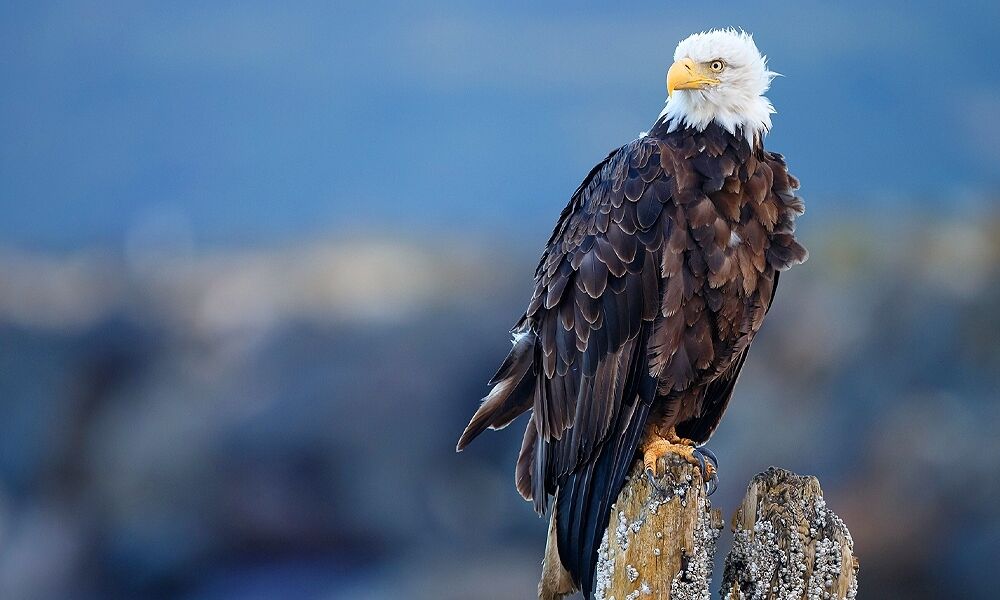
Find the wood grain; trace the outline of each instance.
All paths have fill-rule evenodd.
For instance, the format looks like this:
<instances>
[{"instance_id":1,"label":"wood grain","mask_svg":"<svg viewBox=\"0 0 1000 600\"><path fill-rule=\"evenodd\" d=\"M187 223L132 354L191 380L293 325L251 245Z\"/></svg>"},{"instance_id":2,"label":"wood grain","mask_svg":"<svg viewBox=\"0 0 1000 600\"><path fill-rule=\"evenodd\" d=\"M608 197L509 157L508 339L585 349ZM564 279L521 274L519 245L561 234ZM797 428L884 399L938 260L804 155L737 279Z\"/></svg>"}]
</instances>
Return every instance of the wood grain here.
<instances>
[{"instance_id":1,"label":"wood grain","mask_svg":"<svg viewBox=\"0 0 1000 600\"><path fill-rule=\"evenodd\" d=\"M594 597L598 600L635 600L641 598L658 598L680 600L708 598L717 540L723 523L720 511L712 508L704 488L700 471L678 457L670 455L660 460L665 474L656 481L661 490L653 487L643 473L640 460L631 471L628 482L612 509L608 528L599 551Z\"/></svg>"}]
</instances>

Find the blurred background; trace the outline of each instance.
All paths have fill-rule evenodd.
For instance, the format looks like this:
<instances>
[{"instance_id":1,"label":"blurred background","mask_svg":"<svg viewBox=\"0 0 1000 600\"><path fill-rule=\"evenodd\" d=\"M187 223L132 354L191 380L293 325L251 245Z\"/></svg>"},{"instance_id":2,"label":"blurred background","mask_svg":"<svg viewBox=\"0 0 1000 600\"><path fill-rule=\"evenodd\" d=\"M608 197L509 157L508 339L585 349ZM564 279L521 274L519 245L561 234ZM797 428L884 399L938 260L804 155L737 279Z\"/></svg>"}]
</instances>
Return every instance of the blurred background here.
<instances>
[{"instance_id":1,"label":"blurred background","mask_svg":"<svg viewBox=\"0 0 1000 600\"><path fill-rule=\"evenodd\" d=\"M787 274L713 447L723 463L715 505L732 514L751 475L773 464L821 477L829 505L850 525L861 561L861 595L866 598L987 598L996 595L988 573L1000 558L1000 344L1000 47L997 3L864 2L707 3L469 2L87 2L6 2L0 6L0 593L3 599L533 598L546 526L514 492L512 477L523 421L456 456L453 445L510 345L507 332L528 302L533 266L562 206L592 164L651 125L665 101L664 76L677 41L700 29L733 25L752 31L780 77L769 95L779 111L767 146L786 154L809 207L798 228L812 259Z\"/></svg>"}]
</instances>

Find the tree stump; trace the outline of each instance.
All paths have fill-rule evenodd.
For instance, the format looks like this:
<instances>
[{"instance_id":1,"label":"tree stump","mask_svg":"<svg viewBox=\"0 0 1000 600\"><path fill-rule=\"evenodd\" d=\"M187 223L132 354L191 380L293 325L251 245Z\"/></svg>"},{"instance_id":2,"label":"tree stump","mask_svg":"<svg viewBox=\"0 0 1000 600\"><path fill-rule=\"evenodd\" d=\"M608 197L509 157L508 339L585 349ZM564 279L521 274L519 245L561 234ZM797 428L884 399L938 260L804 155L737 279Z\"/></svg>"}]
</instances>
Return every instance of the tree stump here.
<instances>
[{"instance_id":1,"label":"tree stump","mask_svg":"<svg viewBox=\"0 0 1000 600\"><path fill-rule=\"evenodd\" d=\"M727 600L852 600L856 598L858 562L853 552L853 541L843 521L826 506L818 480L773 467L753 478L742 504L733 518L734 547L726 559L721 597ZM609 517L609 525L600 548L594 590L594 600L710 600L711 578L722 519L718 509L712 509L704 488L700 470L672 454L662 460L665 474L656 482L664 491L653 489L643 472L641 461L637 461Z\"/></svg>"},{"instance_id":2,"label":"tree stump","mask_svg":"<svg viewBox=\"0 0 1000 600\"><path fill-rule=\"evenodd\" d=\"M618 500L612 507L608 527L599 550L594 596L595 600L636 600L642 598L682 600L708 599L717 541L723 523L720 511L712 508L705 491L701 471L673 454L661 459L664 475L656 481L662 491L651 486L643 470L642 461L637 461Z\"/></svg>"},{"instance_id":3,"label":"tree stump","mask_svg":"<svg viewBox=\"0 0 1000 600\"><path fill-rule=\"evenodd\" d=\"M853 552L853 540L843 521L826 506L818 480L814 477L798 476L786 470L773 467L753 478L742 503L733 518L734 546L726 560L721 595L725 600L798 600L855 599L857 594L857 575L859 564Z\"/></svg>"}]
</instances>

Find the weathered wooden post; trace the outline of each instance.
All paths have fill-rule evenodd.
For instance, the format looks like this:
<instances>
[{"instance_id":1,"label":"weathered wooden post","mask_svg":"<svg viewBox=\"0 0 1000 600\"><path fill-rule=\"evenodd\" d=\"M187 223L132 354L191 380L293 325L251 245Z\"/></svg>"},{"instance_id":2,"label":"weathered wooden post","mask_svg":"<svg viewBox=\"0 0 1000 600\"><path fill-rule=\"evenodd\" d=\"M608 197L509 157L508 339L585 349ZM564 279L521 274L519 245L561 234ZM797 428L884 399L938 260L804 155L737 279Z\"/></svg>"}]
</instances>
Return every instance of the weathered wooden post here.
<instances>
[{"instance_id":1,"label":"weathered wooden post","mask_svg":"<svg viewBox=\"0 0 1000 600\"><path fill-rule=\"evenodd\" d=\"M600 548L594 596L599 600L635 600L641 598L668 598L679 600L708 598L718 536L723 525L720 510L711 508L700 470L678 457L669 454L664 460L663 476L657 480L658 489L654 488L644 474L641 461L637 461L625 487L612 509L608 529Z\"/></svg>"},{"instance_id":2,"label":"weathered wooden post","mask_svg":"<svg viewBox=\"0 0 1000 600\"><path fill-rule=\"evenodd\" d=\"M742 504L733 519L734 547L726 560L721 595L726 600L848 600L856 598L858 562L853 553L853 543L844 522L826 507L818 481L813 477L802 477L781 469L772 468L752 479ZM599 552L594 598L598 600L640 600L647 598L678 600L708 600L711 596L711 578L722 519L718 509L713 509L704 488L700 471L678 457L667 457L663 476L657 480L658 490L646 479L638 462L612 510L608 528Z\"/></svg>"},{"instance_id":3,"label":"weathered wooden post","mask_svg":"<svg viewBox=\"0 0 1000 600\"><path fill-rule=\"evenodd\" d=\"M742 503L733 518L734 546L726 560L721 596L728 600L801 600L854 599L857 594L858 559L854 556L853 540L844 522L826 506L818 480L814 477L796 475L786 470L773 467L753 478Z\"/></svg>"}]
</instances>

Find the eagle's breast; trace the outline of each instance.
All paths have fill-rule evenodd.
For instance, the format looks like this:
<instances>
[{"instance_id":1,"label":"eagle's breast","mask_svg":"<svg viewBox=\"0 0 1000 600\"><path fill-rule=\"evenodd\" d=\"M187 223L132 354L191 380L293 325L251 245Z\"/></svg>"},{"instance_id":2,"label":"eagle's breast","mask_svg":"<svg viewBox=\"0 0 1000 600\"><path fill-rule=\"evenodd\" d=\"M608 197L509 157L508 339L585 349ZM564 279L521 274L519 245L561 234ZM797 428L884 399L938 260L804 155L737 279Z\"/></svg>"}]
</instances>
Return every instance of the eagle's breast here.
<instances>
[{"instance_id":1,"label":"eagle's breast","mask_svg":"<svg viewBox=\"0 0 1000 600\"><path fill-rule=\"evenodd\" d=\"M660 394L669 395L706 385L725 372L750 342L761 325L773 297L775 272L805 258L805 251L792 237L794 217L801 212L802 204L794 192L798 182L788 174L782 159L714 125L702 131L687 129L653 133L663 173L670 182L670 225L661 258L662 296L659 316L651 347L650 371L660 382Z\"/></svg>"}]
</instances>

